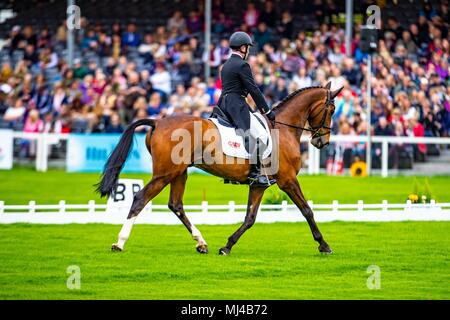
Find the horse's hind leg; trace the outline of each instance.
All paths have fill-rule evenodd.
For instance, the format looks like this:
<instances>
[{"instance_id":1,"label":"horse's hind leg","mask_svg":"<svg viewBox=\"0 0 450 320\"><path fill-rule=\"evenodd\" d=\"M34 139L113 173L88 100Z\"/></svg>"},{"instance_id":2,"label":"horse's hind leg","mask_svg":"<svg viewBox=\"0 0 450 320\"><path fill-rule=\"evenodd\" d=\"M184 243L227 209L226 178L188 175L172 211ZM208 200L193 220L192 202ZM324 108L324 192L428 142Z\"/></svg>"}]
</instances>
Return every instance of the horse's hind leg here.
<instances>
[{"instance_id":1,"label":"horse's hind leg","mask_svg":"<svg viewBox=\"0 0 450 320\"><path fill-rule=\"evenodd\" d=\"M123 226L119 234L117 243L113 244L111 250L116 251L122 251L124 247L125 243L128 239L135 221L138 215L149 201L159 194L166 185L170 182L170 178L166 176L161 176L159 177L155 177L141 190L134 196L133 204L132 205L126 221Z\"/></svg>"},{"instance_id":2,"label":"horse's hind leg","mask_svg":"<svg viewBox=\"0 0 450 320\"><path fill-rule=\"evenodd\" d=\"M176 178L171 182L170 197L168 206L177 216L185 226L191 234L194 240L198 242L196 248L199 253L208 253L208 249L206 241L203 238L199 230L189 220L185 213L182 200L185 188L187 177L187 171L184 171L184 173Z\"/></svg>"}]
</instances>

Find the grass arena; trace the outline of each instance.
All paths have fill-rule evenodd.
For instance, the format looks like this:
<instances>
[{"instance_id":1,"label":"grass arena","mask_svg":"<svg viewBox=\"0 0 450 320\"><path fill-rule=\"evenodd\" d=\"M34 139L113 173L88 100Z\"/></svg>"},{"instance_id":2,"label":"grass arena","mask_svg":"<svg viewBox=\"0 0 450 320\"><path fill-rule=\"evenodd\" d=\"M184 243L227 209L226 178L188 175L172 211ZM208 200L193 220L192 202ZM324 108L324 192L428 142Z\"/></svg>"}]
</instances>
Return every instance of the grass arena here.
<instances>
[{"instance_id":1,"label":"grass arena","mask_svg":"<svg viewBox=\"0 0 450 320\"><path fill-rule=\"evenodd\" d=\"M318 224L334 252L331 256L318 253L306 222L292 223L256 224L239 242L230 256L218 256L217 251L237 225L198 226L212 251L206 255L198 255L184 226L136 225L125 250L119 253L110 251L110 246L119 231L120 226L103 224L39 225L23 224L1 225L0 254L1 258L0 273L0 299L282 299L446 299L449 294L450 241L448 237L450 222L341 222L337 221ZM7 203L26 204L30 198L39 203L56 203L63 198L69 203L85 203L87 199L97 199L91 187L98 179L98 174L69 174L57 170L41 173L23 168L0 173L0 180L9 182L0 184L0 196ZM343 203L353 203L360 200L376 203L385 200L392 202L404 202L414 185L414 177L379 178L375 177L355 179L347 177L298 176L309 198L317 203L328 203L337 198ZM190 204L206 199L215 204L225 203L233 198L238 205L246 202L246 187L224 185L220 178L192 173L189 178L185 201ZM441 201L450 198L449 184L450 177L429 177L434 196ZM81 286L79 290L69 290L66 283L68 278L67 268L73 265L79 266L81 271ZM381 269L381 289L369 290L367 286L368 273L367 268L375 264ZM169 194L166 189L154 202L160 204L167 204ZM146 174L124 174L124 178L150 179ZM324 185L336 191L322 193ZM424 177L417 180L423 184Z\"/></svg>"},{"instance_id":2,"label":"grass arena","mask_svg":"<svg viewBox=\"0 0 450 320\"><path fill-rule=\"evenodd\" d=\"M201 315L243 315L275 317L278 311L332 310L336 318L336 308L293 306L296 300L450 300L450 6L446 0L280 0L58 0L0 0L0 303L13 305L12 300L145 300L144 307L153 314L164 313L167 318ZM272 300L291 300L278 310ZM37 302L34 307L13 310L36 312ZM113 312L132 310L112 307ZM269 312L258 312L261 305Z\"/></svg>"}]
</instances>

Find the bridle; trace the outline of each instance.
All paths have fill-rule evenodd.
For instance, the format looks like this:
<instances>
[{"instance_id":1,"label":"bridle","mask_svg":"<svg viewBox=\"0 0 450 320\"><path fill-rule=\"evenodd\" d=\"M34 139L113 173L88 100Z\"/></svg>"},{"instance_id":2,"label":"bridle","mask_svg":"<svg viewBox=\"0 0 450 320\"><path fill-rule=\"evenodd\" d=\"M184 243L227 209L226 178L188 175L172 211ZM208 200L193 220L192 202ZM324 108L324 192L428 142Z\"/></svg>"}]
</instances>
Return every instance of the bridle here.
<instances>
[{"instance_id":1,"label":"bridle","mask_svg":"<svg viewBox=\"0 0 450 320\"><path fill-rule=\"evenodd\" d=\"M311 139L316 138L327 135L331 132L331 127L326 126L325 124L328 114L330 110L330 106L333 105L334 107L334 100L331 96L331 92L327 89L327 99L325 103L324 109L316 115L311 119L309 120L313 120L315 119L321 114L322 114L322 118L319 126L315 127L311 127L309 128L297 126L285 123L278 121L275 120L274 122L285 126L301 130L303 130L311 132ZM326 129L325 132L320 133L321 128L322 129Z\"/></svg>"}]
</instances>

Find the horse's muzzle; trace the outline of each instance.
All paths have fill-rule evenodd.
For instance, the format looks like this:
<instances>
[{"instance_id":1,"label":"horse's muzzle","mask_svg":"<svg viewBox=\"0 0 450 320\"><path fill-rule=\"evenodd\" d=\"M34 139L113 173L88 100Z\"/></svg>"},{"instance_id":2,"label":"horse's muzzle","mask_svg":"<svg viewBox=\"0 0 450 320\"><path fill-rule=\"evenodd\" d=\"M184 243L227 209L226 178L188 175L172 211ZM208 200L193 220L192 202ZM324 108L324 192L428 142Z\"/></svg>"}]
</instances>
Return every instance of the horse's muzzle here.
<instances>
[{"instance_id":1,"label":"horse's muzzle","mask_svg":"<svg viewBox=\"0 0 450 320\"><path fill-rule=\"evenodd\" d=\"M322 137L318 137L311 140L311 144L318 149L323 149L323 148L328 146L329 145L329 141L328 141Z\"/></svg>"}]
</instances>

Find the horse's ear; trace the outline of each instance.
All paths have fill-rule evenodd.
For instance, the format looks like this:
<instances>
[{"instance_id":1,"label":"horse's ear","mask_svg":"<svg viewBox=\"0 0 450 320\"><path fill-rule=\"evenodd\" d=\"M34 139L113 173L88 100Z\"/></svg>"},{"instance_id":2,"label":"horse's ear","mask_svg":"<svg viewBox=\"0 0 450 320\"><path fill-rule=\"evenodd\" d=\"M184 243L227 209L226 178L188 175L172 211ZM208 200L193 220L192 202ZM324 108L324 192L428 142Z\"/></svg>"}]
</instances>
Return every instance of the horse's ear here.
<instances>
[{"instance_id":1,"label":"horse's ear","mask_svg":"<svg viewBox=\"0 0 450 320\"><path fill-rule=\"evenodd\" d=\"M344 87L342 85L340 88L336 90L331 92L331 98L333 99L342 91Z\"/></svg>"},{"instance_id":2,"label":"horse's ear","mask_svg":"<svg viewBox=\"0 0 450 320\"><path fill-rule=\"evenodd\" d=\"M331 81L329 81L325 86L326 89L329 90L330 90L331 86Z\"/></svg>"}]
</instances>

